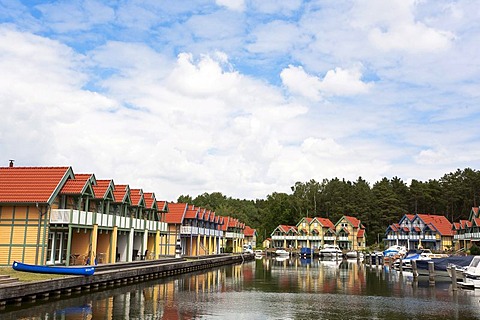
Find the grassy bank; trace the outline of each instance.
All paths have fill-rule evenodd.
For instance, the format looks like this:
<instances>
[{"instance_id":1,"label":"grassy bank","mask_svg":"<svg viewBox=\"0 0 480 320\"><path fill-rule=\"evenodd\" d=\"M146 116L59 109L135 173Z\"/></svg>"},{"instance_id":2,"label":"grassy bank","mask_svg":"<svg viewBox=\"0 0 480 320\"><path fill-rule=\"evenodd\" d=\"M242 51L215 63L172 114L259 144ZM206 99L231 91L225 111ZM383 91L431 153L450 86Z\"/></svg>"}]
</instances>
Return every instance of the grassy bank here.
<instances>
[{"instance_id":1,"label":"grassy bank","mask_svg":"<svg viewBox=\"0 0 480 320\"><path fill-rule=\"evenodd\" d=\"M17 271L12 269L12 267L0 267L0 275L7 275L13 278L17 278L21 281L28 282L37 281L48 280L58 278L63 278L67 277L66 275L46 274L23 272Z\"/></svg>"}]
</instances>

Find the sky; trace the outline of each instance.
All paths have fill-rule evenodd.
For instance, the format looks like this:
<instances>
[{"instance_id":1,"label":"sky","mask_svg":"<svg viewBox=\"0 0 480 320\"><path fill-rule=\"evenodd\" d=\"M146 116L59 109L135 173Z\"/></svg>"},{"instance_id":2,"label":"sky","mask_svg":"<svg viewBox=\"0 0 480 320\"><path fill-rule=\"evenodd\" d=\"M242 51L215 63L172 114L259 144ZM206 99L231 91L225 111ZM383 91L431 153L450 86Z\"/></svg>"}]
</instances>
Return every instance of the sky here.
<instances>
[{"instance_id":1,"label":"sky","mask_svg":"<svg viewBox=\"0 0 480 320\"><path fill-rule=\"evenodd\" d=\"M412 179L428 181L465 167L480 170L480 3L472 0L336 0L306 1L296 0L100 1L88 0L80 1L0 0L0 162L7 167L9 159L15 159L15 166L72 166L74 173L93 173L97 179L112 179L116 183L155 193L157 200L177 201L178 196L217 192L238 199L262 199L275 192L290 192L295 182L338 178L354 181L361 177L372 184L384 178L400 177L408 184Z\"/></svg>"}]
</instances>

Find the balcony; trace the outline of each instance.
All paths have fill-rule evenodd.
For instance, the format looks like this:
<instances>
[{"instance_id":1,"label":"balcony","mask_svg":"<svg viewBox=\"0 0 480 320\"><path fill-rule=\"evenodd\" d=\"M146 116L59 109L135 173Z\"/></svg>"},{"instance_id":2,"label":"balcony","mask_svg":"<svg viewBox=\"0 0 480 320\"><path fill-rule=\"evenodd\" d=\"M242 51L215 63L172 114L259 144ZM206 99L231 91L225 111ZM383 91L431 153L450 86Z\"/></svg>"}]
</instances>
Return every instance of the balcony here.
<instances>
[{"instance_id":1,"label":"balcony","mask_svg":"<svg viewBox=\"0 0 480 320\"><path fill-rule=\"evenodd\" d=\"M103 228L110 228L117 227L123 229L128 229L133 228L139 231L145 230L166 232L168 228L166 223L162 222L149 220L118 216L110 214L95 213L70 209L52 209L50 215L50 224L62 224L78 226L92 226L95 224Z\"/></svg>"}]
</instances>

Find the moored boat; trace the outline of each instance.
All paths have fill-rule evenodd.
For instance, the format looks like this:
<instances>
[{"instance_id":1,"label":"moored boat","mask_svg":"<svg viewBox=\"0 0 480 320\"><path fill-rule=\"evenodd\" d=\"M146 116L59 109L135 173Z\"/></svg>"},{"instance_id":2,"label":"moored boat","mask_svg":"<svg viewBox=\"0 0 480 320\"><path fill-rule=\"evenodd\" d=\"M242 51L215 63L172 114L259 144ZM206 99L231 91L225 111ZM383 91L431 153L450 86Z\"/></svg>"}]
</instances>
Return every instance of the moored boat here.
<instances>
[{"instance_id":1,"label":"moored boat","mask_svg":"<svg viewBox=\"0 0 480 320\"><path fill-rule=\"evenodd\" d=\"M89 276L94 274L95 267L91 266L78 266L74 267L58 266L52 266L32 265L19 262L15 261L12 265L12 268L17 271L29 272L36 273L57 274L74 275L80 275Z\"/></svg>"},{"instance_id":2,"label":"moored boat","mask_svg":"<svg viewBox=\"0 0 480 320\"><path fill-rule=\"evenodd\" d=\"M320 257L340 257L342 256L342 252L340 248L338 247L339 246L326 244L319 252Z\"/></svg>"},{"instance_id":3,"label":"moored boat","mask_svg":"<svg viewBox=\"0 0 480 320\"><path fill-rule=\"evenodd\" d=\"M463 287L475 289L480 289L480 256L474 256L472 260L464 272L463 271L464 280L462 284Z\"/></svg>"}]
</instances>

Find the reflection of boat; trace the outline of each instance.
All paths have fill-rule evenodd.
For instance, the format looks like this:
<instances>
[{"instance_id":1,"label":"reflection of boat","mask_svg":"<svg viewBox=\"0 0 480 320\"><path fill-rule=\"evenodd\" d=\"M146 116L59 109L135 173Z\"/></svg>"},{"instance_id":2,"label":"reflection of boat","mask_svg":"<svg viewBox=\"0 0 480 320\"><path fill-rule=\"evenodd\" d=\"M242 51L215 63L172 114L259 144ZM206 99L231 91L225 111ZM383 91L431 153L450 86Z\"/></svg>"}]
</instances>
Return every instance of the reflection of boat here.
<instances>
[{"instance_id":1,"label":"reflection of boat","mask_svg":"<svg viewBox=\"0 0 480 320\"><path fill-rule=\"evenodd\" d=\"M278 248L280 249L278 249L274 252L276 256L289 256L289 252L284 249Z\"/></svg>"},{"instance_id":2,"label":"reflection of boat","mask_svg":"<svg viewBox=\"0 0 480 320\"><path fill-rule=\"evenodd\" d=\"M96 267L88 266L76 267L56 266L52 266L30 265L15 261L12 266L13 269L19 271L37 273L57 274L76 275L82 275L86 276L93 275Z\"/></svg>"},{"instance_id":3,"label":"reflection of boat","mask_svg":"<svg viewBox=\"0 0 480 320\"><path fill-rule=\"evenodd\" d=\"M337 257L342 256L342 252L338 246L326 244L319 252L320 256L323 257Z\"/></svg>"},{"instance_id":4,"label":"reflection of boat","mask_svg":"<svg viewBox=\"0 0 480 320\"><path fill-rule=\"evenodd\" d=\"M92 313L92 309L91 305L87 304L87 305L75 307L70 307L59 310L55 312L56 314L60 315L91 315Z\"/></svg>"},{"instance_id":5,"label":"reflection of boat","mask_svg":"<svg viewBox=\"0 0 480 320\"><path fill-rule=\"evenodd\" d=\"M347 259L358 259L356 258L362 259L364 258L364 254L362 252L358 251L350 251L345 254L345 255Z\"/></svg>"},{"instance_id":6,"label":"reflection of boat","mask_svg":"<svg viewBox=\"0 0 480 320\"><path fill-rule=\"evenodd\" d=\"M259 249L258 249L254 251L254 253L256 256L260 256L264 255L264 251Z\"/></svg>"},{"instance_id":7,"label":"reflection of boat","mask_svg":"<svg viewBox=\"0 0 480 320\"><path fill-rule=\"evenodd\" d=\"M285 261L289 259L289 255L278 255L280 256L276 256L275 259L277 261Z\"/></svg>"}]
</instances>

